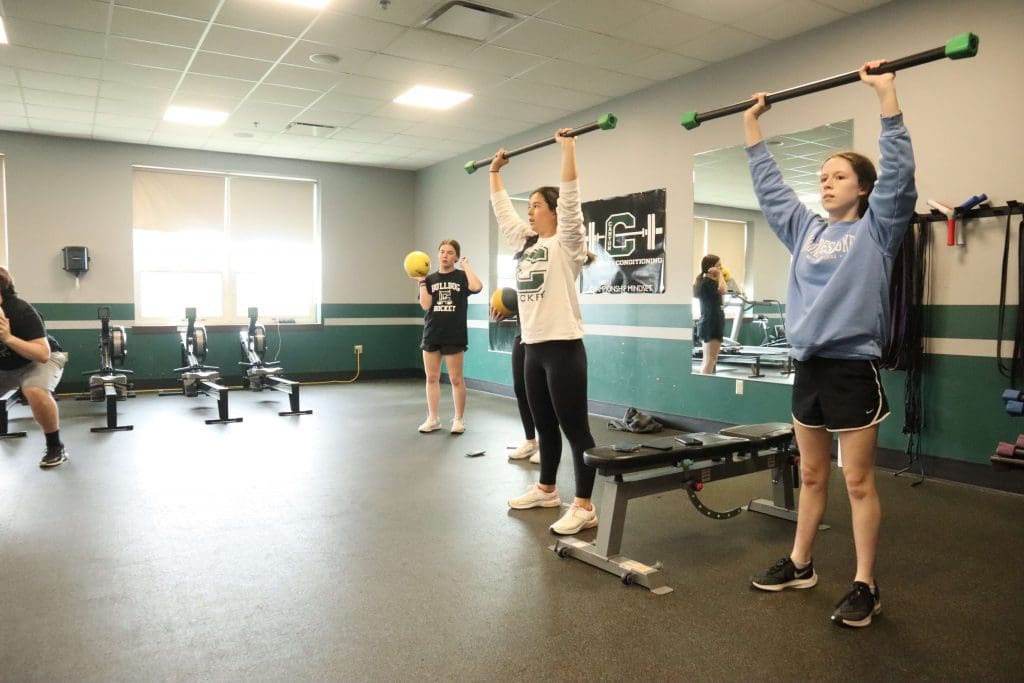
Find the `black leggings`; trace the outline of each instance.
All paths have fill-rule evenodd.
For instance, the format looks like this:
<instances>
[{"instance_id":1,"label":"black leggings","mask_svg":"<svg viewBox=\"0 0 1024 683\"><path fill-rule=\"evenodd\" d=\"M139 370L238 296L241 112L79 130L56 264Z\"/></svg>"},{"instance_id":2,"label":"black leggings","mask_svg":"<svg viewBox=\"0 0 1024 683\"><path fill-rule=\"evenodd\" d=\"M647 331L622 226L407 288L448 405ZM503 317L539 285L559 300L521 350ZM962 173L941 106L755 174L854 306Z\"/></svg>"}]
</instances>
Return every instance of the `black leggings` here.
<instances>
[{"instance_id":1,"label":"black leggings","mask_svg":"<svg viewBox=\"0 0 1024 683\"><path fill-rule=\"evenodd\" d=\"M525 348L521 341L521 336L517 334L513 341L512 352L512 369L514 393L516 398L526 440L534 440L536 436L535 427L526 392L524 372L525 356Z\"/></svg>"},{"instance_id":2,"label":"black leggings","mask_svg":"<svg viewBox=\"0 0 1024 683\"><path fill-rule=\"evenodd\" d=\"M583 340L559 340L526 345L524 369L526 392L538 435L541 458L540 484L555 486L558 466L561 458L562 443L560 427L569 442L573 456L576 488L575 497L591 499L597 470L583 463L584 451L596 445L589 429L587 397L587 359Z\"/></svg>"}]
</instances>

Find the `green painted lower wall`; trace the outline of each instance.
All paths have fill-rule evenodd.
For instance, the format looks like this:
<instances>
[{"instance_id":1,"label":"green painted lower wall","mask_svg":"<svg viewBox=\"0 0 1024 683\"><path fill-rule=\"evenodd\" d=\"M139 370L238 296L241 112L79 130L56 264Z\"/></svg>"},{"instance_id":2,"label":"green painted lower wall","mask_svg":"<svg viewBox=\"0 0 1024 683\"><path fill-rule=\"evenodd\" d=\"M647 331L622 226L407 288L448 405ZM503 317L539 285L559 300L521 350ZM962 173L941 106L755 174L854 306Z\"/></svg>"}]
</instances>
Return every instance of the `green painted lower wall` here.
<instances>
[{"instance_id":1,"label":"green painted lower wall","mask_svg":"<svg viewBox=\"0 0 1024 683\"><path fill-rule=\"evenodd\" d=\"M588 395L591 400L675 415L734 423L751 423L789 419L790 386L745 380L743 396L736 396L734 381L690 374L690 341L592 334L585 339L589 362ZM324 318L343 319L347 324L281 327L279 341L275 327L267 328L268 359L273 359L280 345L279 359L290 374L349 374L356 370L355 344L363 344L362 371L421 371L420 325L398 322L423 316L417 304L328 304L323 307ZM998 441L1013 441L1024 428L1024 422L1005 415L1000 396L1008 381L998 373L995 358L934 355L926 357L923 452L928 455L975 463L987 463ZM93 328L97 304L42 304L37 307L56 328L65 320L87 325L87 329L52 329L70 355L61 390L74 392L86 382L84 374L99 365L99 322ZM134 332L129 326L127 367L135 371L135 380L173 383L180 358L177 332ZM664 327L677 332L689 321L690 306L661 304L642 306L591 304L584 307L585 318L592 324ZM931 307L929 337L995 338L996 307ZM483 326L469 328L469 349L464 363L467 379L511 386L510 354L489 351L489 330ZM903 451L904 374L885 371L883 378L893 414L881 426L880 445ZM237 332L209 332L207 364L219 366L225 378L239 377L240 350ZM113 319L129 320L134 316L132 304L111 304ZM486 307L471 308L471 320L484 321ZM375 319L360 325L359 318Z\"/></svg>"}]
</instances>

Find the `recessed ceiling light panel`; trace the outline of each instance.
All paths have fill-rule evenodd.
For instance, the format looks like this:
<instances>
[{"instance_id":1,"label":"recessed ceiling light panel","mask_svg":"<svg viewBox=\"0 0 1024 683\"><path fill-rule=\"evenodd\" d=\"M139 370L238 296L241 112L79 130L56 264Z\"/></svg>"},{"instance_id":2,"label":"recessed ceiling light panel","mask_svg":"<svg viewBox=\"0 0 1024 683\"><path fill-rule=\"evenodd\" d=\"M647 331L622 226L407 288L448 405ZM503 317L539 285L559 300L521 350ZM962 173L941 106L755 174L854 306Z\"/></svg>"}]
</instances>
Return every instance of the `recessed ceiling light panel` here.
<instances>
[{"instance_id":1,"label":"recessed ceiling light panel","mask_svg":"<svg viewBox=\"0 0 1024 683\"><path fill-rule=\"evenodd\" d=\"M471 98L473 94L419 85L418 85L392 100L398 104L441 110L449 109Z\"/></svg>"},{"instance_id":2,"label":"recessed ceiling light panel","mask_svg":"<svg viewBox=\"0 0 1024 683\"><path fill-rule=\"evenodd\" d=\"M164 121L194 125L215 126L221 125L228 117L228 112L201 109L179 106L170 106L167 110L164 116Z\"/></svg>"}]
</instances>

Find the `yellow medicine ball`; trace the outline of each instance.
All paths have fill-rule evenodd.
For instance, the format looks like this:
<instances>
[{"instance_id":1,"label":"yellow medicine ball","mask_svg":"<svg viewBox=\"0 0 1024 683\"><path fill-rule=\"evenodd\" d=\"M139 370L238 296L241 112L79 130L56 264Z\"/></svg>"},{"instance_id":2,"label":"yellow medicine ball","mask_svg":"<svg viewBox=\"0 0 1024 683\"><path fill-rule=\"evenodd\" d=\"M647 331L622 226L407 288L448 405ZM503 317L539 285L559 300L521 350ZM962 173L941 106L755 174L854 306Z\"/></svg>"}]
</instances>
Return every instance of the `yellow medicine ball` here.
<instances>
[{"instance_id":1,"label":"yellow medicine ball","mask_svg":"<svg viewBox=\"0 0 1024 683\"><path fill-rule=\"evenodd\" d=\"M420 251L413 251L406 256L404 262L404 268L407 274L411 277L422 277L427 275L430 271L431 264L429 256L425 253Z\"/></svg>"},{"instance_id":2,"label":"yellow medicine ball","mask_svg":"<svg viewBox=\"0 0 1024 683\"><path fill-rule=\"evenodd\" d=\"M517 291L507 287L494 290L492 294L490 303L492 308L502 317L509 317L516 315L518 307Z\"/></svg>"}]
</instances>

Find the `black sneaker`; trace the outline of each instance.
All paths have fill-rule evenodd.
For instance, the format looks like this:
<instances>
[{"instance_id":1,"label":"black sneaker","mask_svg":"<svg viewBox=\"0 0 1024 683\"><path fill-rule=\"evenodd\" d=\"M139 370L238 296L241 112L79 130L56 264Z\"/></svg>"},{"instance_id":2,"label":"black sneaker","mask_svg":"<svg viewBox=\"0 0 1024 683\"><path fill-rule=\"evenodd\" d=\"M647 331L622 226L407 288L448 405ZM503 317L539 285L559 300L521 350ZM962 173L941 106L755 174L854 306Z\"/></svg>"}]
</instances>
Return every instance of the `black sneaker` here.
<instances>
[{"instance_id":1,"label":"black sneaker","mask_svg":"<svg viewBox=\"0 0 1024 683\"><path fill-rule=\"evenodd\" d=\"M798 570L789 557L784 557L776 562L764 573L751 579L752 585L759 589L769 591L779 591L789 588L796 588L801 589L810 588L816 585L818 579L813 567L813 560L804 568Z\"/></svg>"},{"instance_id":2,"label":"black sneaker","mask_svg":"<svg viewBox=\"0 0 1024 683\"><path fill-rule=\"evenodd\" d=\"M851 627L865 627L870 625L873 616L880 613L881 607L880 595L877 582L873 590L865 582L855 581L851 589L837 605L830 619L836 624Z\"/></svg>"},{"instance_id":3,"label":"black sneaker","mask_svg":"<svg viewBox=\"0 0 1024 683\"><path fill-rule=\"evenodd\" d=\"M68 459L67 452L64 446L62 445L58 447L48 447L42 460L40 461L39 466L43 468L48 468L58 466L63 463Z\"/></svg>"}]
</instances>

